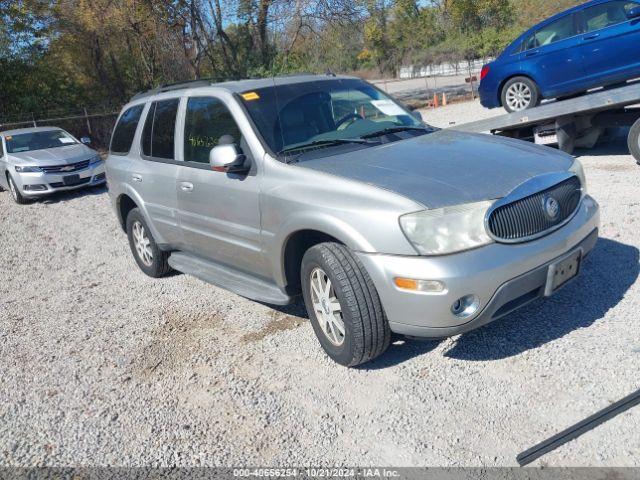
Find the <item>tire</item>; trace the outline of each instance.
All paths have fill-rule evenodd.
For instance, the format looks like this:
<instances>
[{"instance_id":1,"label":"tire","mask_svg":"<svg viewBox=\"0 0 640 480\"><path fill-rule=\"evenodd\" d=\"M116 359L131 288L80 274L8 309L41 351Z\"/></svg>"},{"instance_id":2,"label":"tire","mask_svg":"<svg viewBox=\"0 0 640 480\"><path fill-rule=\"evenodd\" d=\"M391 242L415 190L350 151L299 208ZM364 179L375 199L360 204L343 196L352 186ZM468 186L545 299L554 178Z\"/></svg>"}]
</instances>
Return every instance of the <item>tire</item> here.
<instances>
[{"instance_id":1,"label":"tire","mask_svg":"<svg viewBox=\"0 0 640 480\"><path fill-rule=\"evenodd\" d=\"M636 161L639 166L640 164L640 118L632 126L629 132L628 137L628 144L630 152Z\"/></svg>"},{"instance_id":2,"label":"tire","mask_svg":"<svg viewBox=\"0 0 640 480\"><path fill-rule=\"evenodd\" d=\"M513 78L506 82L501 91L501 102L507 112L512 113L517 111L521 111L538 106L540 102L540 94L537 85L530 78L520 76ZM511 101L511 93L516 97Z\"/></svg>"},{"instance_id":3,"label":"tire","mask_svg":"<svg viewBox=\"0 0 640 480\"><path fill-rule=\"evenodd\" d=\"M9 190L13 199L16 204L23 205L29 203L28 199L23 196L20 192L11 175L7 173L7 179L9 186Z\"/></svg>"},{"instance_id":4,"label":"tire","mask_svg":"<svg viewBox=\"0 0 640 480\"><path fill-rule=\"evenodd\" d=\"M305 254L302 261L301 280L305 305L315 333L322 347L329 357L342 366L353 367L370 361L384 353L390 345L391 331L375 286L365 268L346 246L334 243L323 243L310 248ZM321 309L322 302L317 293L318 283L324 277L330 284L330 292L324 300L334 299ZM335 316L342 321L343 334L337 324L332 330L327 319L337 304L341 312Z\"/></svg>"},{"instance_id":5,"label":"tire","mask_svg":"<svg viewBox=\"0 0 640 480\"><path fill-rule=\"evenodd\" d=\"M159 278L165 276L172 270L168 263L169 253L159 249L146 222L143 217L138 208L134 208L129 213L126 220L126 229L130 247L135 260L142 271L147 275L154 278Z\"/></svg>"}]
</instances>

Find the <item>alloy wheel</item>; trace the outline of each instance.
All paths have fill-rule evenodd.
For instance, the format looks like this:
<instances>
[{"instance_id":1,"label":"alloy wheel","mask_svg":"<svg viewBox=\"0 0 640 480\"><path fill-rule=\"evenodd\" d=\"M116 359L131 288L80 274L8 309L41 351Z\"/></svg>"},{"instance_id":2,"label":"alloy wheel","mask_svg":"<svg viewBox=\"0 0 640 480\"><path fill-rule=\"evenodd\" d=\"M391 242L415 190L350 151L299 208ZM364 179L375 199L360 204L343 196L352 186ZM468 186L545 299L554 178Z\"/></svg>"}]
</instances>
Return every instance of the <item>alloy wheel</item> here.
<instances>
[{"instance_id":1,"label":"alloy wheel","mask_svg":"<svg viewBox=\"0 0 640 480\"><path fill-rule=\"evenodd\" d=\"M533 95L529 86L522 82L515 82L507 88L506 97L506 101L509 107L514 111L519 111L524 110L530 106Z\"/></svg>"},{"instance_id":2,"label":"alloy wheel","mask_svg":"<svg viewBox=\"0 0 640 480\"><path fill-rule=\"evenodd\" d=\"M8 179L8 181L11 193L14 199L14 200L18 201L18 196L17 187L16 187L14 182L10 176Z\"/></svg>"},{"instance_id":3,"label":"alloy wheel","mask_svg":"<svg viewBox=\"0 0 640 480\"><path fill-rule=\"evenodd\" d=\"M310 278L311 299L315 313L321 328L324 334L331 343L336 346L341 346L345 340L345 329L341 305L337 298L331 281L325 272L320 268L315 268L312 272Z\"/></svg>"},{"instance_id":4,"label":"alloy wheel","mask_svg":"<svg viewBox=\"0 0 640 480\"><path fill-rule=\"evenodd\" d=\"M150 267L153 262L153 250L152 252L150 241L146 233L145 228L140 221L135 221L132 227L132 231L135 248L139 258L146 266Z\"/></svg>"}]
</instances>

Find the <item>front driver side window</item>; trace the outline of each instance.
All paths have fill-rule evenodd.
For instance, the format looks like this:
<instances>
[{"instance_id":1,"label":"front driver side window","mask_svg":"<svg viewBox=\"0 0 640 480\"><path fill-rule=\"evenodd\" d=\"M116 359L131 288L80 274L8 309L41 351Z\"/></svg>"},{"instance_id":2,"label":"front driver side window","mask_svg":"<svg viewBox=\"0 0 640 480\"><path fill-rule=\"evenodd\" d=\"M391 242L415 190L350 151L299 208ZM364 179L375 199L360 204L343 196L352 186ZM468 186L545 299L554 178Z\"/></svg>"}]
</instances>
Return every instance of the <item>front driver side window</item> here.
<instances>
[{"instance_id":1,"label":"front driver side window","mask_svg":"<svg viewBox=\"0 0 640 480\"><path fill-rule=\"evenodd\" d=\"M221 100L210 97L193 97L188 100L185 121L184 150L184 160L188 162L209 163L209 154L212 148L221 144L234 143L241 146L242 140L240 130L230 112Z\"/></svg>"}]
</instances>

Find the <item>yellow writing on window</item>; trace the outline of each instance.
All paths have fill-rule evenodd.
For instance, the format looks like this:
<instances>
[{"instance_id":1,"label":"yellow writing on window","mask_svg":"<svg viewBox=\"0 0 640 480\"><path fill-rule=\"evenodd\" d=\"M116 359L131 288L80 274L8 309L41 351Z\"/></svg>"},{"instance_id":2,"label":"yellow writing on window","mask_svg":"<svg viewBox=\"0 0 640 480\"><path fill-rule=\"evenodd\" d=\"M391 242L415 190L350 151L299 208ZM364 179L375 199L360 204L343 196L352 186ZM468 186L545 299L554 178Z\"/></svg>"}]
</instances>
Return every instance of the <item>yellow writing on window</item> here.
<instances>
[{"instance_id":1,"label":"yellow writing on window","mask_svg":"<svg viewBox=\"0 0 640 480\"><path fill-rule=\"evenodd\" d=\"M210 136L189 135L187 140L190 146L196 148L200 147L203 148L211 148L215 147L218 143L218 139Z\"/></svg>"}]
</instances>

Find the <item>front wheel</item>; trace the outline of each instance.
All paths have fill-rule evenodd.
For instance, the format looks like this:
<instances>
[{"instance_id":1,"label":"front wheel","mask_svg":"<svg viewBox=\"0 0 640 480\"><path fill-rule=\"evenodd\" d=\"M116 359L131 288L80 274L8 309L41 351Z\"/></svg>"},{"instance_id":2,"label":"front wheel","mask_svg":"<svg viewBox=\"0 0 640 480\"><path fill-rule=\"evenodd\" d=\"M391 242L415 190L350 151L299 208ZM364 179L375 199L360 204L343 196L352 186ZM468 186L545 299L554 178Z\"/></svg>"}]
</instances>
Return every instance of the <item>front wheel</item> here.
<instances>
[{"instance_id":1,"label":"front wheel","mask_svg":"<svg viewBox=\"0 0 640 480\"><path fill-rule=\"evenodd\" d=\"M382 354L390 344L391 332L376 289L365 268L346 246L335 243L323 243L310 248L305 254L302 261L301 280L305 305L315 333L323 349L336 362L342 365L352 367L368 362Z\"/></svg>"},{"instance_id":2,"label":"front wheel","mask_svg":"<svg viewBox=\"0 0 640 480\"><path fill-rule=\"evenodd\" d=\"M168 263L169 254L159 249L155 241L147 224L138 208L134 208L129 212L126 222L126 229L131 250L136 261L141 270L147 275L154 278L160 278L170 272L171 268Z\"/></svg>"},{"instance_id":3,"label":"front wheel","mask_svg":"<svg viewBox=\"0 0 640 480\"><path fill-rule=\"evenodd\" d=\"M501 94L502 105L510 113L524 110L535 107L540 103L540 95L537 85L530 79L526 77L516 77L511 79L503 86Z\"/></svg>"},{"instance_id":4,"label":"front wheel","mask_svg":"<svg viewBox=\"0 0 640 480\"><path fill-rule=\"evenodd\" d=\"M10 174L7 174L7 178L10 192L13 199L17 204L22 205L27 204L29 200L22 195L18 187Z\"/></svg>"}]
</instances>

